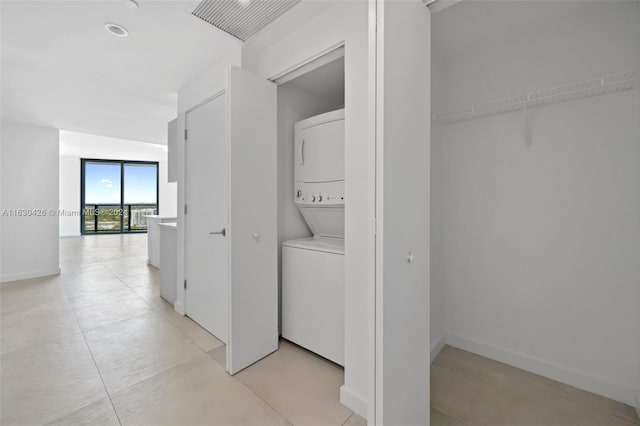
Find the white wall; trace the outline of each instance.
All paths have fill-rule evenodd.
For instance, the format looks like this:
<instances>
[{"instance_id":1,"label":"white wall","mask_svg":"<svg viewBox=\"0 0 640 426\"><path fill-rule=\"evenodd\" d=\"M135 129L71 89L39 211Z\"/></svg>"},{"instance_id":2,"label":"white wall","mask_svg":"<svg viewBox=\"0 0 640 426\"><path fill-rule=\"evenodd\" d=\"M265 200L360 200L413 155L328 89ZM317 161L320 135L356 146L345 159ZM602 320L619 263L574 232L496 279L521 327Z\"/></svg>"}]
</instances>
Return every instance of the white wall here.
<instances>
[{"instance_id":1,"label":"white wall","mask_svg":"<svg viewBox=\"0 0 640 426\"><path fill-rule=\"evenodd\" d=\"M0 273L2 282L55 274L59 273L58 220L56 214L58 207L58 167L59 133L57 129L33 126L2 121L0 153L1 166L0 193L0 210L7 212L1 216L1 250ZM34 209L35 216L10 216L10 209Z\"/></svg>"},{"instance_id":2,"label":"white wall","mask_svg":"<svg viewBox=\"0 0 640 426\"><path fill-rule=\"evenodd\" d=\"M167 128L167 142L168 182L177 182L177 153L178 133L177 131L178 121L177 117L168 123Z\"/></svg>"},{"instance_id":3,"label":"white wall","mask_svg":"<svg viewBox=\"0 0 640 426\"><path fill-rule=\"evenodd\" d=\"M436 358L445 343L445 314L444 310L445 304L445 290L443 281L443 249L443 233L441 229L444 213L442 203L444 185L441 183L442 167L442 150L443 146L440 125L431 125L431 154L430 169L431 173L430 244L430 327L431 363ZM436 78L431 80L435 92ZM432 63L432 76L436 72Z\"/></svg>"},{"instance_id":4,"label":"white wall","mask_svg":"<svg viewBox=\"0 0 640 426\"><path fill-rule=\"evenodd\" d=\"M435 330L452 344L632 405L635 389L640 388L640 256L640 90L636 90L532 109L528 113L534 141L531 150L524 146L520 112L435 127L432 136L432 215L432 298ZM597 2L462 2L434 16L434 37L439 54L434 70L435 112L640 67L639 33L640 2ZM537 8L548 8L547 19L470 49L446 52L447 39L437 38L438 32L468 31L469 16L476 16L481 27L483 16L499 14L507 23Z\"/></svg>"},{"instance_id":5,"label":"white wall","mask_svg":"<svg viewBox=\"0 0 640 426\"><path fill-rule=\"evenodd\" d=\"M368 5L367 1L337 2L326 1L301 4L243 47L243 67L268 79L299 64L341 42L345 42L345 131L346 139L345 166L346 170L345 245L345 363L345 383L341 391L341 401L360 414L366 416L369 387L369 336L370 274L373 263L373 241L371 217L373 198L369 183L372 175L371 150L369 134L368 61Z\"/></svg>"},{"instance_id":6,"label":"white wall","mask_svg":"<svg viewBox=\"0 0 640 426\"><path fill-rule=\"evenodd\" d=\"M59 217L59 235L63 237L80 235L80 217L76 215L81 211L80 205L81 201L80 175L81 171L80 160L79 156L73 156L61 155L59 158L59 204L61 211L70 213L68 215L64 214Z\"/></svg>"},{"instance_id":7,"label":"white wall","mask_svg":"<svg viewBox=\"0 0 640 426\"><path fill-rule=\"evenodd\" d=\"M71 212L78 212L80 208L80 158L125 160L142 161L159 161L159 214L165 216L177 216L177 183L168 183L167 170L167 153L166 146L162 145L107 137L66 131L60 131L60 175L59 179L60 209ZM59 224L60 236L80 236L80 216L70 215L60 217Z\"/></svg>"}]
</instances>

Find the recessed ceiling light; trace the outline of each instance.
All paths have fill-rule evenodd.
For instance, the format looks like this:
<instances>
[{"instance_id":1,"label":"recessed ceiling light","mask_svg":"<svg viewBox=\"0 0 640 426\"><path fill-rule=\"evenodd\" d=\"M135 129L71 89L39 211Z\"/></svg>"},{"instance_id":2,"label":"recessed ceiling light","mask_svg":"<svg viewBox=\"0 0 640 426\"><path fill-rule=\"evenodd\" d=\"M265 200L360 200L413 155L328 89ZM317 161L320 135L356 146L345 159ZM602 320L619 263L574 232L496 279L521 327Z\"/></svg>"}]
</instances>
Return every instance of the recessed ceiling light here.
<instances>
[{"instance_id":1,"label":"recessed ceiling light","mask_svg":"<svg viewBox=\"0 0 640 426\"><path fill-rule=\"evenodd\" d=\"M129 33L127 29L119 25L111 23L107 23L104 27L110 34L120 37L127 37Z\"/></svg>"},{"instance_id":2,"label":"recessed ceiling light","mask_svg":"<svg viewBox=\"0 0 640 426\"><path fill-rule=\"evenodd\" d=\"M139 4L134 0L123 0L124 5L128 8L134 10L138 8L139 6Z\"/></svg>"}]
</instances>

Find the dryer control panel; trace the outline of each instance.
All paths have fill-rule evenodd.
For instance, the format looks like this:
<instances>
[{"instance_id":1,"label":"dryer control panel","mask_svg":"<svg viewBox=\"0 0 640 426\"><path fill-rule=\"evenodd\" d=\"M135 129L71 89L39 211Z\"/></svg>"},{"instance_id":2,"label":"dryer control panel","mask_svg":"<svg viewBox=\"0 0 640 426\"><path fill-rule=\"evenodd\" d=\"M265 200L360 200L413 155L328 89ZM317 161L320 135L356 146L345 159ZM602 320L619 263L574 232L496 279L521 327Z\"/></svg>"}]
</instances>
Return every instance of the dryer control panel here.
<instances>
[{"instance_id":1,"label":"dryer control panel","mask_svg":"<svg viewBox=\"0 0 640 426\"><path fill-rule=\"evenodd\" d=\"M294 202L301 207L318 206L337 207L344 206L345 201L344 190L344 181L336 181L334 182L309 183L307 182L295 182L294 187Z\"/></svg>"}]
</instances>

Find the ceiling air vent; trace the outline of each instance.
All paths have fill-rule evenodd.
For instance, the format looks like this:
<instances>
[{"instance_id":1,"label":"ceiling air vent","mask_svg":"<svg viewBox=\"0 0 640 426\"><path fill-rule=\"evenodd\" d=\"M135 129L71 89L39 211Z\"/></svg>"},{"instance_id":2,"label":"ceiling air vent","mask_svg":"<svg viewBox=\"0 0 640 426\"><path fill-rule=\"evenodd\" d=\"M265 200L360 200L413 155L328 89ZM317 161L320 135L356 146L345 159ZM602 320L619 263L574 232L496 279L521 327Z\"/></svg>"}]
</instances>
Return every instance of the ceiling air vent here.
<instances>
[{"instance_id":1,"label":"ceiling air vent","mask_svg":"<svg viewBox=\"0 0 640 426\"><path fill-rule=\"evenodd\" d=\"M241 40L245 41L297 4L301 0L202 0L191 13L198 18L224 31Z\"/></svg>"}]
</instances>

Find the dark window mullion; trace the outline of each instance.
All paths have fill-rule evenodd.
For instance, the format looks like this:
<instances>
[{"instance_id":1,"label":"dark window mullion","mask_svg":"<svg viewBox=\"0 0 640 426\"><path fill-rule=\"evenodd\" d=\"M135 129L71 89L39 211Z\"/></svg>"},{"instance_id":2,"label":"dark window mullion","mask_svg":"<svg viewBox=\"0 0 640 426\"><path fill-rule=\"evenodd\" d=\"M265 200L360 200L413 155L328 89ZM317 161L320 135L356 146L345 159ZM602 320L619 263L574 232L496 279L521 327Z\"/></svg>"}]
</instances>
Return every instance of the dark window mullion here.
<instances>
[{"instance_id":1,"label":"dark window mullion","mask_svg":"<svg viewBox=\"0 0 640 426\"><path fill-rule=\"evenodd\" d=\"M120 161L120 198L121 196L120 205L120 212L119 216L120 224L120 233L125 233L124 224L124 187L125 189L124 182L124 161Z\"/></svg>"}]
</instances>

